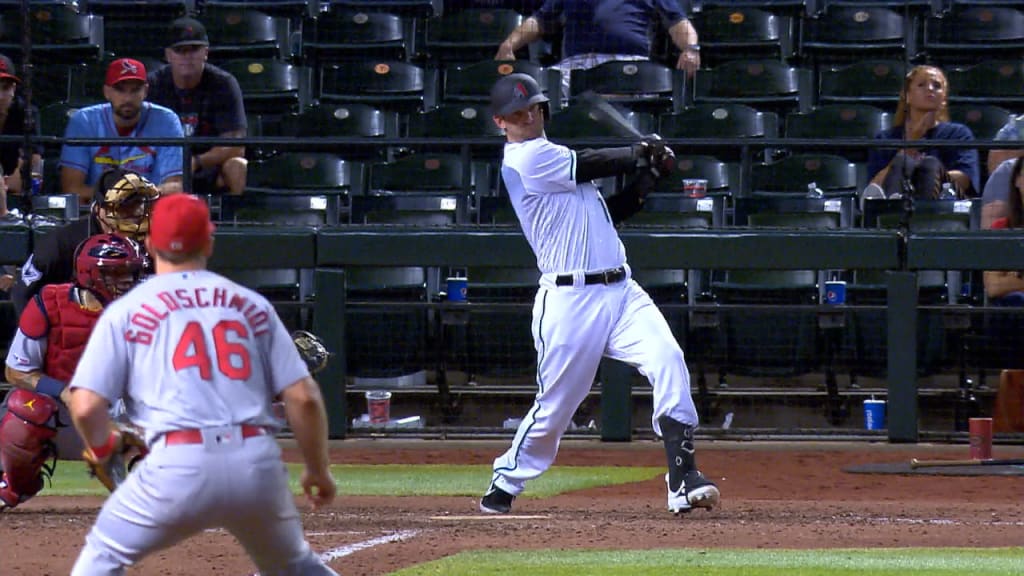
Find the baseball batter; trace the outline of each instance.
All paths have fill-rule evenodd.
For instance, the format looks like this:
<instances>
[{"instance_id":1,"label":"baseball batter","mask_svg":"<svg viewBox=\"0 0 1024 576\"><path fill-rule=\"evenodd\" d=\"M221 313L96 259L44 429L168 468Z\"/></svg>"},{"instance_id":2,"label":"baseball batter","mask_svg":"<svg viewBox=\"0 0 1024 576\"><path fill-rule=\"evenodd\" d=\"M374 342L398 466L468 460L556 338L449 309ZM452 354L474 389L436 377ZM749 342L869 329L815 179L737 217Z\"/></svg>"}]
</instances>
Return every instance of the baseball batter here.
<instances>
[{"instance_id":1,"label":"baseball batter","mask_svg":"<svg viewBox=\"0 0 1024 576\"><path fill-rule=\"evenodd\" d=\"M5 376L16 388L6 398L6 412L0 422L0 509L12 508L26 501L44 487L44 475L52 475L54 468L46 465L47 460L57 457L67 460L79 459L83 448L81 441L73 429L67 426L70 420L65 404L71 398L67 386L93 328L105 306L139 282L143 268L143 258L140 247L129 238L108 234L99 234L86 238L76 249L74 255L75 282L46 285L30 302L20 316L18 328L6 358Z\"/></svg>"},{"instance_id":2,"label":"baseball batter","mask_svg":"<svg viewBox=\"0 0 1024 576\"><path fill-rule=\"evenodd\" d=\"M213 228L205 203L189 194L161 197L154 209L146 245L156 267L156 275L111 305L98 322L71 383L71 417L94 458L101 461L119 448L120 435L112 430L106 408L110 402L123 396L130 420L145 429L149 454L104 504L72 572L74 576L117 575L152 552L166 548L204 529L222 527L237 537L262 574L308 576L337 574L321 562L306 542L274 432L276 420L271 412L271 401L280 393L289 423L305 461L301 482L314 507L331 503L337 489L328 469L326 415L318 386L270 303L257 293L205 269L213 248Z\"/></svg>"},{"instance_id":3,"label":"baseball batter","mask_svg":"<svg viewBox=\"0 0 1024 576\"><path fill-rule=\"evenodd\" d=\"M661 312L631 276L623 247L614 225L637 211L660 174L657 168L673 160L671 150L654 138L628 147L575 151L547 140L544 127L548 99L531 76L513 73L496 81L490 96L495 122L507 135L501 174L525 237L535 253L542 275L533 310L532 331L538 357L537 396L517 431L510 449L494 461L492 482L479 504L482 512L507 513L527 482L543 473L553 462L563 433L592 386L602 355L634 365L653 384L653 429L663 437L668 461L668 509L677 514L695 507L712 508L719 502L719 490L696 469L692 436L699 420L690 393L689 375L681 350ZM606 201L590 180L621 174L636 174L631 183Z\"/></svg>"}]
</instances>

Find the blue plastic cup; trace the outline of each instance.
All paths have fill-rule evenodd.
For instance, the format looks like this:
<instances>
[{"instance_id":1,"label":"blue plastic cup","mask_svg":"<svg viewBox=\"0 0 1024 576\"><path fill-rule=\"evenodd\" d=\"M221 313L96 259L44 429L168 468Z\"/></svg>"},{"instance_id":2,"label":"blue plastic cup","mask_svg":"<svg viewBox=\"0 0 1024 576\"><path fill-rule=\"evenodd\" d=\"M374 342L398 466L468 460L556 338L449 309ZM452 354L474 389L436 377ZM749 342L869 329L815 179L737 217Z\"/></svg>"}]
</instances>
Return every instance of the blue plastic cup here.
<instances>
[{"instance_id":1,"label":"blue plastic cup","mask_svg":"<svg viewBox=\"0 0 1024 576\"><path fill-rule=\"evenodd\" d=\"M447 300L452 301L465 301L467 297L468 280L464 277L449 277L447 280Z\"/></svg>"},{"instance_id":2,"label":"blue plastic cup","mask_svg":"<svg viewBox=\"0 0 1024 576\"><path fill-rule=\"evenodd\" d=\"M880 430L885 428L886 408L886 401L870 399L863 402L864 408L865 429L870 430Z\"/></svg>"},{"instance_id":3,"label":"blue plastic cup","mask_svg":"<svg viewBox=\"0 0 1024 576\"><path fill-rule=\"evenodd\" d=\"M827 304L835 305L844 304L846 299L846 281L829 281L825 283L825 300Z\"/></svg>"}]
</instances>

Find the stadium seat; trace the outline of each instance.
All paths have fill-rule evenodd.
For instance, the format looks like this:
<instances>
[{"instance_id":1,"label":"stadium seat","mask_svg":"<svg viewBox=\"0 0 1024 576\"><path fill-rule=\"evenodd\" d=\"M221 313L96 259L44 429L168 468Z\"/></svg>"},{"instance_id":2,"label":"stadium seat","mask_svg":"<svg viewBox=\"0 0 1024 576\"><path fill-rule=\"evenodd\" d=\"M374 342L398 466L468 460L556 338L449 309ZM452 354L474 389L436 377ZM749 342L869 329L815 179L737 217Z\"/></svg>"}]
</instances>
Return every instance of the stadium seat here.
<instances>
[{"instance_id":1,"label":"stadium seat","mask_svg":"<svg viewBox=\"0 0 1024 576\"><path fill-rule=\"evenodd\" d=\"M257 59L261 58L290 60L293 56L290 21L285 17L277 17L252 9L209 7L200 15L200 20L206 28L211 41L209 48L209 58L215 62L233 59Z\"/></svg>"},{"instance_id":2,"label":"stadium seat","mask_svg":"<svg viewBox=\"0 0 1024 576\"><path fill-rule=\"evenodd\" d=\"M493 9L484 8L466 10L429 19L425 23L425 31L423 45L424 57L429 61L448 65L458 62L470 63L493 57L498 45L522 22L524 16L510 9ZM520 56L529 57L525 48Z\"/></svg>"},{"instance_id":3,"label":"stadium seat","mask_svg":"<svg viewBox=\"0 0 1024 576\"><path fill-rule=\"evenodd\" d=\"M367 59L405 61L414 49L415 25L416 20L412 18L404 19L396 14L333 9L318 16L313 30L303 32L303 53L315 66L320 67L338 62Z\"/></svg>"},{"instance_id":4,"label":"stadium seat","mask_svg":"<svg viewBox=\"0 0 1024 576\"><path fill-rule=\"evenodd\" d=\"M427 74L423 68L406 62L394 61L363 60L336 64L321 69L320 90L320 102L356 102L372 104L386 109L409 112L432 107L436 95L432 85L433 75Z\"/></svg>"},{"instance_id":5,"label":"stadium seat","mask_svg":"<svg viewBox=\"0 0 1024 576\"><path fill-rule=\"evenodd\" d=\"M928 60L944 66L958 64L965 65L988 59L1019 60L1024 57L1024 10L1017 6L954 6L950 12L928 17L924 31L923 49Z\"/></svg>"},{"instance_id":6,"label":"stadium seat","mask_svg":"<svg viewBox=\"0 0 1024 576\"><path fill-rule=\"evenodd\" d=\"M310 72L307 68L272 59L237 59L224 62L218 65L234 76L240 85L246 111L250 113L284 116L289 113L301 112L309 100L310 90Z\"/></svg>"},{"instance_id":7,"label":"stadium seat","mask_svg":"<svg viewBox=\"0 0 1024 576\"><path fill-rule=\"evenodd\" d=\"M310 225L337 224L345 219L343 214L348 204L347 200L351 195L360 193L364 176L362 164L345 160L333 154L321 153L291 152L280 154L262 161L250 164L245 194L241 196L225 196L221 198L223 221Z\"/></svg>"},{"instance_id":8,"label":"stadium seat","mask_svg":"<svg viewBox=\"0 0 1024 576\"><path fill-rule=\"evenodd\" d=\"M868 59L883 59L912 60L917 56L916 20L895 9L884 7L858 6L829 6L824 12L806 20L803 39L800 44L800 50L810 63L817 65L824 63L847 63Z\"/></svg>"},{"instance_id":9,"label":"stadium seat","mask_svg":"<svg viewBox=\"0 0 1024 576\"><path fill-rule=\"evenodd\" d=\"M852 64L842 65L833 65L820 70L818 93L818 104L847 104L854 103L872 105L891 113L895 112L907 67L904 62L896 60L863 60Z\"/></svg>"},{"instance_id":10,"label":"stadium seat","mask_svg":"<svg viewBox=\"0 0 1024 576\"><path fill-rule=\"evenodd\" d=\"M865 104L851 103L847 104L829 104L817 107L809 112L789 114L785 120L785 138L817 139L821 140L832 139L854 139L873 140L878 133L891 127L892 118L889 113L879 108ZM844 148L829 148L824 151L837 154L856 162L866 163L869 147L846 147Z\"/></svg>"},{"instance_id":11,"label":"stadium seat","mask_svg":"<svg viewBox=\"0 0 1024 576\"><path fill-rule=\"evenodd\" d=\"M443 1L439 0L330 0L331 10L340 9L351 9L365 11L380 11L424 18L430 18L442 13Z\"/></svg>"},{"instance_id":12,"label":"stadium seat","mask_svg":"<svg viewBox=\"0 0 1024 576\"><path fill-rule=\"evenodd\" d=\"M626 137L606 124L598 121L591 116L589 105L572 105L560 111L554 113L546 126L546 134L551 138L556 140L571 139L606 139L611 138L631 141L636 139L631 137ZM619 110L629 123L641 133L649 133L653 131L654 119L650 114L628 110Z\"/></svg>"},{"instance_id":13,"label":"stadium seat","mask_svg":"<svg viewBox=\"0 0 1024 576\"><path fill-rule=\"evenodd\" d=\"M722 64L714 68L698 70L695 76L693 100L695 104L719 104L728 102L745 104L782 115L792 111L808 111L813 103L813 93L812 70L790 66L780 61L763 59L759 60L739 60Z\"/></svg>"},{"instance_id":14,"label":"stadium seat","mask_svg":"<svg viewBox=\"0 0 1024 576\"><path fill-rule=\"evenodd\" d=\"M512 73L521 73L528 74L536 80L544 93L548 95L556 106L559 99L552 96L551 88L558 90L558 71L548 71L538 64L525 60L507 61L496 61L492 58L469 64L456 64L444 67L440 95L441 102L471 102L485 104L489 103L490 89L499 78Z\"/></svg>"},{"instance_id":15,"label":"stadium seat","mask_svg":"<svg viewBox=\"0 0 1024 576\"><path fill-rule=\"evenodd\" d=\"M732 60L770 58L788 61L797 55L794 45L795 29L793 16L775 13L752 6L722 6L709 7L693 14L693 23L699 34L702 48L701 61L703 67L713 67L721 63Z\"/></svg>"},{"instance_id":16,"label":"stadium seat","mask_svg":"<svg viewBox=\"0 0 1024 576\"><path fill-rule=\"evenodd\" d=\"M439 154L423 152L403 157L392 162L372 164L366 195L352 198L352 223L402 223L437 226L468 222L469 198L473 191L473 166L466 166L460 155L445 153Z\"/></svg>"},{"instance_id":17,"label":"stadium seat","mask_svg":"<svg viewBox=\"0 0 1024 576\"><path fill-rule=\"evenodd\" d=\"M673 103L684 101L685 74L658 63L649 61L612 60L584 70L574 70L571 75L570 94L570 104L580 94L587 91L598 93L607 100L620 104L629 109L656 115L672 111Z\"/></svg>"},{"instance_id":18,"label":"stadium seat","mask_svg":"<svg viewBox=\"0 0 1024 576\"><path fill-rule=\"evenodd\" d=\"M980 104L1004 107L1012 111L1024 111L1024 60L986 60L969 66L947 69L946 73L950 88L949 104Z\"/></svg>"},{"instance_id":19,"label":"stadium seat","mask_svg":"<svg viewBox=\"0 0 1024 576\"><path fill-rule=\"evenodd\" d=\"M327 3L314 0L195 0L200 6L200 14L211 10L228 9L255 10L274 16L288 17L294 21L305 16L315 16L318 5Z\"/></svg>"},{"instance_id":20,"label":"stadium seat","mask_svg":"<svg viewBox=\"0 0 1024 576\"><path fill-rule=\"evenodd\" d=\"M856 166L846 158L832 154L814 153L800 153L790 155L776 162L757 164L752 167L751 182L751 190L754 195L774 195L807 196L809 183L815 183L817 188L823 191L826 198L845 196L854 196L863 188L858 181Z\"/></svg>"},{"instance_id":21,"label":"stadium seat","mask_svg":"<svg viewBox=\"0 0 1024 576\"><path fill-rule=\"evenodd\" d=\"M504 142L504 133L494 122L488 105L467 104L447 104L410 116L408 136L416 138L476 138L491 137L500 138Z\"/></svg>"},{"instance_id":22,"label":"stadium seat","mask_svg":"<svg viewBox=\"0 0 1024 576\"><path fill-rule=\"evenodd\" d=\"M675 113L660 115L658 133L665 138L737 138L750 139L779 138L778 115L773 112L763 112L744 104L728 102L694 105ZM743 151L732 144L723 146L707 146L703 151L720 158L735 162L739 161Z\"/></svg>"},{"instance_id":23,"label":"stadium seat","mask_svg":"<svg viewBox=\"0 0 1024 576\"><path fill-rule=\"evenodd\" d=\"M678 155L676 159L675 172L668 178L659 179L654 190L658 192L682 191L683 179L702 179L707 181L706 194L710 196L721 196L739 193L740 188L739 164L725 162L716 157L705 155Z\"/></svg>"},{"instance_id":24,"label":"stadium seat","mask_svg":"<svg viewBox=\"0 0 1024 576\"><path fill-rule=\"evenodd\" d=\"M100 60L104 50L103 17L86 13L81 13L68 6L58 5L38 5L30 8L32 51L32 60L39 65L70 64ZM21 15L13 12L0 17L0 52L20 60L23 52L23 29Z\"/></svg>"},{"instance_id":25,"label":"stadium seat","mask_svg":"<svg viewBox=\"0 0 1024 576\"><path fill-rule=\"evenodd\" d=\"M469 299L475 306L470 310L465 329L465 365L469 381L479 383L491 380L498 384L517 379L527 382L532 381L535 375L537 354L534 345L531 330L530 308L538 288L540 273L536 268L502 268L480 267L468 270L470 288ZM509 304L520 304L522 308L509 308ZM501 304L502 307L487 307L486 304Z\"/></svg>"},{"instance_id":26,"label":"stadium seat","mask_svg":"<svg viewBox=\"0 0 1024 576\"><path fill-rule=\"evenodd\" d=\"M963 124L970 128L976 139L985 140L994 138L997 133L1014 115L1008 110L999 106L979 104L955 104L948 107L951 121Z\"/></svg>"}]
</instances>

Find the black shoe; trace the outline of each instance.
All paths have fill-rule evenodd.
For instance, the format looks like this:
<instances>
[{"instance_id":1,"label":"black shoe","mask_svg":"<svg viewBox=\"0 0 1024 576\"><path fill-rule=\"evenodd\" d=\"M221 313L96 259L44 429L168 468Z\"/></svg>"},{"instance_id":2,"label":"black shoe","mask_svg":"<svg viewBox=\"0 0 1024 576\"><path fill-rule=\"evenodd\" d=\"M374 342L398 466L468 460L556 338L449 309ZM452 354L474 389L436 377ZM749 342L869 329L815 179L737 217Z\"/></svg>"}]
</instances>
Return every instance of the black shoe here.
<instances>
[{"instance_id":1,"label":"black shoe","mask_svg":"<svg viewBox=\"0 0 1024 576\"><path fill-rule=\"evenodd\" d=\"M479 506L481 511L485 513L496 514L506 514L510 512L513 500L516 499L514 495L508 493L492 484L489 489L482 498Z\"/></svg>"}]
</instances>

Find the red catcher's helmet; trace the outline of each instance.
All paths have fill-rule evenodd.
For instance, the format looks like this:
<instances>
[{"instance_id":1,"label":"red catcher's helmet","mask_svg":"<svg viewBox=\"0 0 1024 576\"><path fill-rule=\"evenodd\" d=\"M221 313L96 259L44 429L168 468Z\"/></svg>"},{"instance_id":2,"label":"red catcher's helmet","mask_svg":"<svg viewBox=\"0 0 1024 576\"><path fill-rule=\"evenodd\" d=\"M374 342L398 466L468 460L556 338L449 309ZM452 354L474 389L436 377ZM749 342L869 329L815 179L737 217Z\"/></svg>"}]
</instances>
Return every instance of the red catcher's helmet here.
<instances>
[{"instance_id":1,"label":"red catcher's helmet","mask_svg":"<svg viewBox=\"0 0 1024 576\"><path fill-rule=\"evenodd\" d=\"M98 234L85 239L75 250L75 285L92 292L105 305L132 288L139 280L143 271L144 261L140 247L134 240L114 234Z\"/></svg>"}]
</instances>

